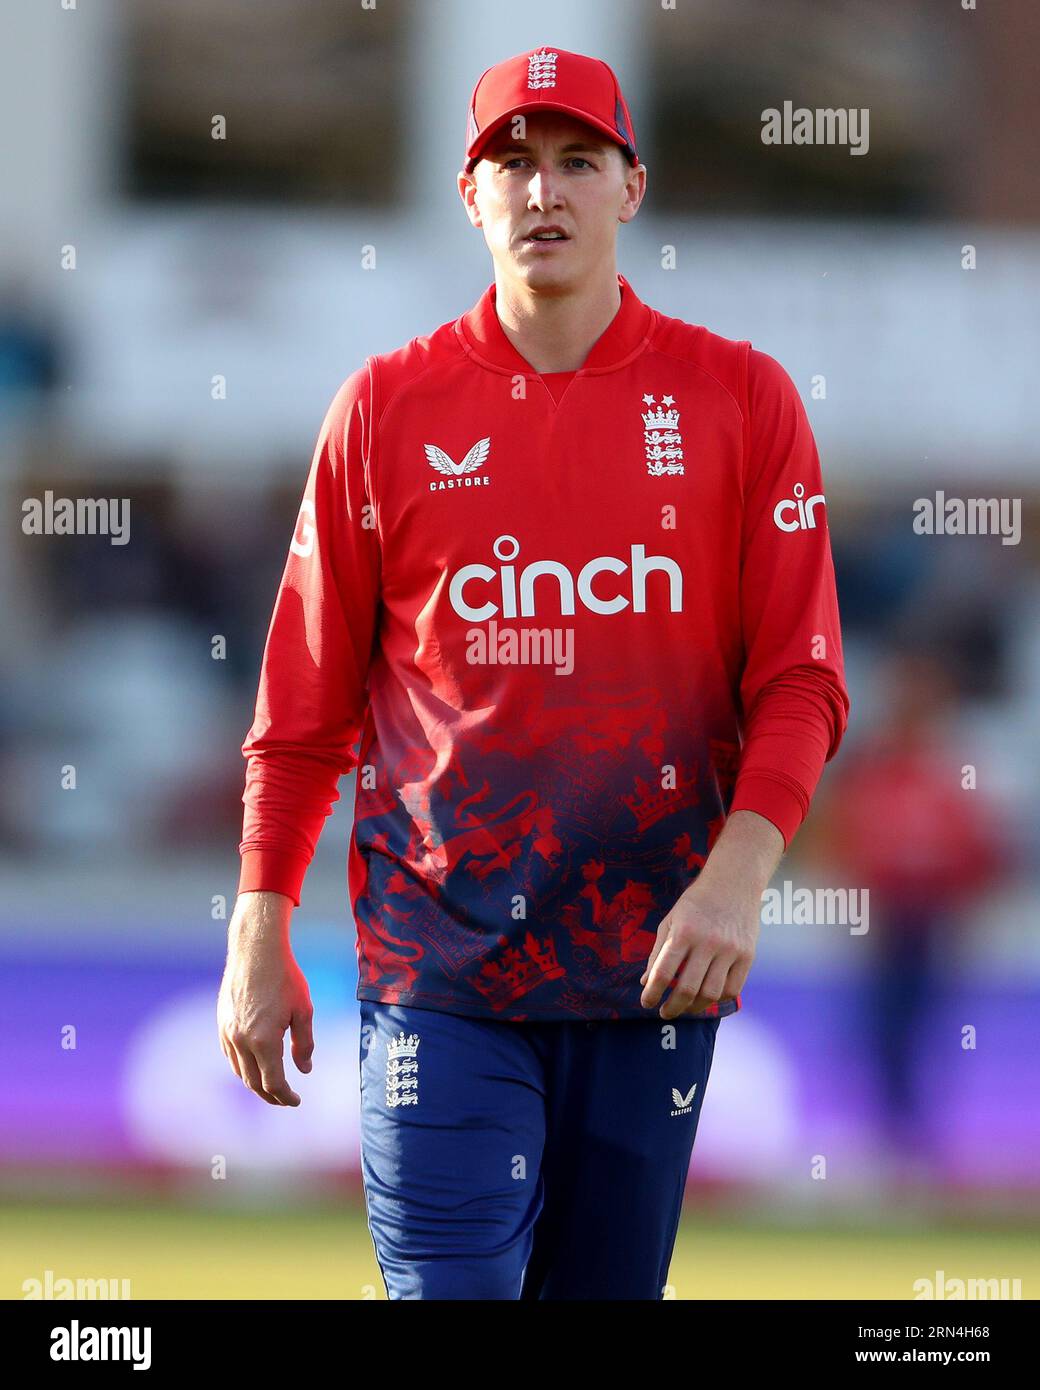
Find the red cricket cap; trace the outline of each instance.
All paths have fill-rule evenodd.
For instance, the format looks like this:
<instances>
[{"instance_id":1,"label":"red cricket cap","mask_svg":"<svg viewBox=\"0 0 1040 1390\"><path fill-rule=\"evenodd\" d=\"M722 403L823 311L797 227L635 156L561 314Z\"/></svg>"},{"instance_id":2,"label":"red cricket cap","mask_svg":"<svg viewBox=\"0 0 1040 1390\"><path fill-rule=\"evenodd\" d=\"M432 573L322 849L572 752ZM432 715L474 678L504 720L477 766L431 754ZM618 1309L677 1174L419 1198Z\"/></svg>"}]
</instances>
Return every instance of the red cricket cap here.
<instances>
[{"instance_id":1,"label":"red cricket cap","mask_svg":"<svg viewBox=\"0 0 1040 1390\"><path fill-rule=\"evenodd\" d=\"M489 138L516 114L542 110L559 111L586 122L623 148L631 164L639 163L630 113L614 71L602 60L545 46L506 60L486 70L478 80L470 100L467 126L465 171L471 172Z\"/></svg>"}]
</instances>

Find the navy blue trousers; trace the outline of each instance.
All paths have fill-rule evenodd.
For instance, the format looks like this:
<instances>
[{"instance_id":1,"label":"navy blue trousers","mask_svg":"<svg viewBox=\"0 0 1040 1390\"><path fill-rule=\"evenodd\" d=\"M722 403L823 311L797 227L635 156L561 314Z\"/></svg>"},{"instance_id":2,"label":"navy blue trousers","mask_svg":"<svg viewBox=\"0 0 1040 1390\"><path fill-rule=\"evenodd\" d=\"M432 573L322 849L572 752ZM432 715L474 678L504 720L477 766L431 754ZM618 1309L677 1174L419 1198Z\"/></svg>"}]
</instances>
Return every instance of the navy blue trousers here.
<instances>
[{"instance_id":1,"label":"navy blue trousers","mask_svg":"<svg viewBox=\"0 0 1040 1390\"><path fill-rule=\"evenodd\" d=\"M523 1022L486 1020L415 1007L360 1001L361 1149L368 1225L390 1299L657 1300L663 1296L680 1214L684 1187L720 1020L690 1017L665 1022L654 1012L635 1020Z\"/></svg>"}]
</instances>

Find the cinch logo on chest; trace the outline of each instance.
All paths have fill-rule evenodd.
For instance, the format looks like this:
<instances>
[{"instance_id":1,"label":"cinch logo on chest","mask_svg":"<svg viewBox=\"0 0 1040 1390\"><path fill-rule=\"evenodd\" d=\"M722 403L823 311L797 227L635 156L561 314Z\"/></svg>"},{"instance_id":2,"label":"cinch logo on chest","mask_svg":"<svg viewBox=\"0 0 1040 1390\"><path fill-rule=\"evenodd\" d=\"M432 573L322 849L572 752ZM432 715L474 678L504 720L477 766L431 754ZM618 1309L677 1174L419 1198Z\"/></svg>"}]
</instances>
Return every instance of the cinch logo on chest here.
<instances>
[{"instance_id":1,"label":"cinch logo on chest","mask_svg":"<svg viewBox=\"0 0 1040 1390\"><path fill-rule=\"evenodd\" d=\"M670 557L659 555L646 556L644 545L632 544L628 563L614 556L599 556L589 560L575 576L565 564L552 560L539 560L526 565L519 574L519 607L516 568L511 562L519 555L520 543L514 536L502 535L493 544L494 558L505 562L498 569L479 563L464 565L451 576L448 596L455 612L468 622L484 622L500 612L504 618L537 616L535 580L548 576L555 580L559 615L575 614L575 592L585 609L602 614L615 614L631 605L633 612L646 613L646 577L658 570L668 575L669 611L681 613L683 604L683 573L679 564ZM593 591L593 580L604 571L625 576L630 571L627 592L602 598ZM477 583L493 585L491 592L502 605L489 600L475 608L466 596L467 587L473 589ZM512 547L511 553L504 553L502 546ZM539 593L544 598L544 584Z\"/></svg>"}]
</instances>

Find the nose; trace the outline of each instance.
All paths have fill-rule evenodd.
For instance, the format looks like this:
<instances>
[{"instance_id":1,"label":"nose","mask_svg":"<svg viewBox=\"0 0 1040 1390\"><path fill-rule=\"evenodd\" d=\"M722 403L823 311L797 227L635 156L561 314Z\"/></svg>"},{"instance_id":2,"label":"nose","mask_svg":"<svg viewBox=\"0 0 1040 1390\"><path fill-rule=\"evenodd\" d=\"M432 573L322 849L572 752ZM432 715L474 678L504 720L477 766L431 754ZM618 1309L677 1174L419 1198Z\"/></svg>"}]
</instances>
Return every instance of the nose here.
<instances>
[{"instance_id":1,"label":"nose","mask_svg":"<svg viewBox=\"0 0 1040 1390\"><path fill-rule=\"evenodd\" d=\"M550 168L543 166L533 173L529 182L529 208L533 210L543 210L561 205L560 186L556 172Z\"/></svg>"}]
</instances>

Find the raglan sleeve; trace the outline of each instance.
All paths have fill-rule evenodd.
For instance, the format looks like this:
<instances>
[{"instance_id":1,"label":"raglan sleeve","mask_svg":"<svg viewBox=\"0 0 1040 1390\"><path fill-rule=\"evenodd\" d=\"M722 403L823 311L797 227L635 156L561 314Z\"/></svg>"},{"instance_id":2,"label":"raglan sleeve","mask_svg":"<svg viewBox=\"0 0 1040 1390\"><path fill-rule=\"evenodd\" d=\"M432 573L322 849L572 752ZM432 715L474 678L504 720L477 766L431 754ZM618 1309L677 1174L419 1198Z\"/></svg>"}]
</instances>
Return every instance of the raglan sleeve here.
<instances>
[{"instance_id":1,"label":"raglan sleeve","mask_svg":"<svg viewBox=\"0 0 1040 1390\"><path fill-rule=\"evenodd\" d=\"M743 665L740 683L742 749L730 811L751 809L772 822L783 836L786 850L806 815L824 766L836 753L846 729L850 704L845 678L838 603L818 451L802 401L791 378L775 359L751 347L747 349L744 483L740 586Z\"/></svg>"},{"instance_id":2,"label":"raglan sleeve","mask_svg":"<svg viewBox=\"0 0 1040 1390\"><path fill-rule=\"evenodd\" d=\"M367 707L367 675L379 621L381 559L371 481L373 399L370 361L345 380L328 409L318 437L274 607L262 659L254 718L241 750L246 762L239 891L270 890L288 895L299 906L302 884L325 820L339 796L339 777L357 765L358 745Z\"/></svg>"}]
</instances>

